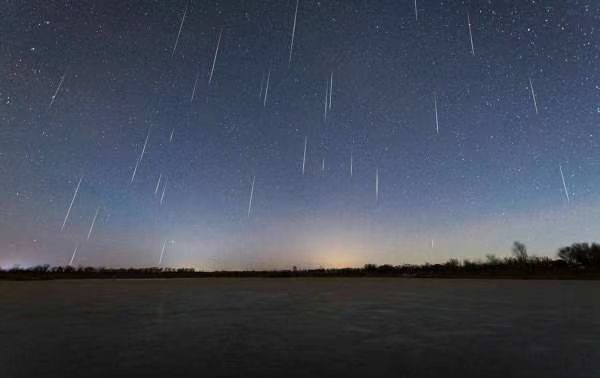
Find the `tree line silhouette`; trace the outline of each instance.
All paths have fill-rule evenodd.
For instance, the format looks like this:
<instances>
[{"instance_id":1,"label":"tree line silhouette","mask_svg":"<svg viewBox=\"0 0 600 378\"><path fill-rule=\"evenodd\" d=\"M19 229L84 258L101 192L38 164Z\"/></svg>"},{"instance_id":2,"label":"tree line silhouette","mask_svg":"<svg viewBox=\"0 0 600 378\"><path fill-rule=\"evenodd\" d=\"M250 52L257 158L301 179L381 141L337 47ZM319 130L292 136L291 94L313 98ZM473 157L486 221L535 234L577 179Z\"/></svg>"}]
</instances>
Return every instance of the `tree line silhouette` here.
<instances>
[{"instance_id":1,"label":"tree line silhouette","mask_svg":"<svg viewBox=\"0 0 600 378\"><path fill-rule=\"evenodd\" d=\"M386 265L366 264L362 268L316 269L300 269L296 267L286 270L200 271L193 268L165 268L159 267L137 268L120 268L56 266L42 265L25 268L16 266L6 270L0 269L0 279L27 280L95 278L182 278L205 277L350 277L373 276L428 277L453 278L582 278L589 279L600 278L600 244L578 243L558 249L556 260L549 257L529 256L525 244L515 241L512 247L512 256L500 258L492 254L487 254L484 260L459 260L454 258L440 264L422 264Z\"/></svg>"}]
</instances>

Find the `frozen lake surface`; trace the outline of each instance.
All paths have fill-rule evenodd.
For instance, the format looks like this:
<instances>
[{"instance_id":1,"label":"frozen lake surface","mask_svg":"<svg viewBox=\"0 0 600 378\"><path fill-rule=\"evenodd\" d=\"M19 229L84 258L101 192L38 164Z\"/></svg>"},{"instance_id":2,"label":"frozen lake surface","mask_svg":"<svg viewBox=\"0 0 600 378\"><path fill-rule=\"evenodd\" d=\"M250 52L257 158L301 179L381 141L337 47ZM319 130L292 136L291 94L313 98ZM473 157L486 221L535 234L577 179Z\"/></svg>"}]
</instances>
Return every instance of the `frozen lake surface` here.
<instances>
[{"instance_id":1,"label":"frozen lake surface","mask_svg":"<svg viewBox=\"0 0 600 378\"><path fill-rule=\"evenodd\" d=\"M598 377L600 373L600 282L584 281L459 280L379 278L220 279L122 280L92 280L33 282L0 282L0 377L366 377Z\"/></svg>"}]
</instances>

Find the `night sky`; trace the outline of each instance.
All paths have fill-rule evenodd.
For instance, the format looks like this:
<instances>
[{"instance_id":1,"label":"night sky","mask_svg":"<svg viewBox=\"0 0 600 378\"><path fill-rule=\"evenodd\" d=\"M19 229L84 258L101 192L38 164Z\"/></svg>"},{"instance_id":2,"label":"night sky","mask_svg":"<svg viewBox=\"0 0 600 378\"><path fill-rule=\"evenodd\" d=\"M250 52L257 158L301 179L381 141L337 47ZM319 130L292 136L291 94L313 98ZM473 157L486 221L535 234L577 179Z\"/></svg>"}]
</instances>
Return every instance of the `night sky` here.
<instances>
[{"instance_id":1,"label":"night sky","mask_svg":"<svg viewBox=\"0 0 600 378\"><path fill-rule=\"evenodd\" d=\"M524 1L429 1L413 0L299 1L294 32L295 0L261 1L98 1L2 0L0 40L0 266L44 264L115 266L186 266L207 269L326 267L435 262L456 258L482 258L487 254L507 255L514 239L524 242L533 254L552 255L560 245L597 238L600 214L600 2L589 0Z\"/></svg>"}]
</instances>

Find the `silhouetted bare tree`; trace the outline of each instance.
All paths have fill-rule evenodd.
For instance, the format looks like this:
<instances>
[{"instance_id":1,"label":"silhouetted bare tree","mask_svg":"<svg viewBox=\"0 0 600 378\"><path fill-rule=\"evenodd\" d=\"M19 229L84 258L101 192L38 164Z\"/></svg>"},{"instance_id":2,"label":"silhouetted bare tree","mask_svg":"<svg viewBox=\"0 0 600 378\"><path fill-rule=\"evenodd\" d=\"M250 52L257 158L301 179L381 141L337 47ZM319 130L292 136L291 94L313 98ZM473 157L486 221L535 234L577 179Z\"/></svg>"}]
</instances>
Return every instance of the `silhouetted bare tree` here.
<instances>
[{"instance_id":1,"label":"silhouetted bare tree","mask_svg":"<svg viewBox=\"0 0 600 378\"><path fill-rule=\"evenodd\" d=\"M524 244L518 241L514 241L512 248L512 253L516 260L521 263L527 262L528 258L528 255L526 247Z\"/></svg>"}]
</instances>

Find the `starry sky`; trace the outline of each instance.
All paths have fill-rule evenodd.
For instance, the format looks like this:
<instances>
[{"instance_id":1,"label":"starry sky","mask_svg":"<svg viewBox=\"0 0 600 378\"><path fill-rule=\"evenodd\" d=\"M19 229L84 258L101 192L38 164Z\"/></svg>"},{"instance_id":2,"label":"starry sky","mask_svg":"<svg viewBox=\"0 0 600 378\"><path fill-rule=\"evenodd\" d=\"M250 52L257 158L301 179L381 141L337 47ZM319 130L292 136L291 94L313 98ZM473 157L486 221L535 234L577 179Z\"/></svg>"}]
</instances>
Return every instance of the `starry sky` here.
<instances>
[{"instance_id":1,"label":"starry sky","mask_svg":"<svg viewBox=\"0 0 600 378\"><path fill-rule=\"evenodd\" d=\"M506 256L514 239L526 243L532 253L551 256L562 244L595 239L600 221L600 2L590 0L528 1L298 0L288 0L266 1L238 0L223 1L3 0L0 6L2 16L0 36L0 267L34 264L116 266L184 266L206 269L239 269L359 266L363 264L440 262L452 257L477 259L489 253Z\"/></svg>"}]
</instances>

